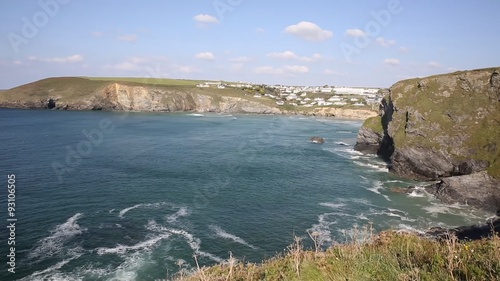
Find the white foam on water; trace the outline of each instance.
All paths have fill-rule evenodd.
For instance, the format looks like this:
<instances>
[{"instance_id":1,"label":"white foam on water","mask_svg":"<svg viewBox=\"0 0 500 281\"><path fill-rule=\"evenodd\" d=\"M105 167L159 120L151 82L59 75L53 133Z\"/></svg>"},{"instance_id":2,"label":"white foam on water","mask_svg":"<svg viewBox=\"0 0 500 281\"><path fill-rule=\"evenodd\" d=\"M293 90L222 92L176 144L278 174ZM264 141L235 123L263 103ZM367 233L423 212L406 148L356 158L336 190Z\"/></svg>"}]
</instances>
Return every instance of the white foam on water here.
<instances>
[{"instance_id":1,"label":"white foam on water","mask_svg":"<svg viewBox=\"0 0 500 281\"><path fill-rule=\"evenodd\" d=\"M398 232L408 232L412 233L425 234L425 231L419 230L415 228L412 226L404 224L399 224L398 227L399 228Z\"/></svg>"},{"instance_id":2,"label":"white foam on water","mask_svg":"<svg viewBox=\"0 0 500 281\"><path fill-rule=\"evenodd\" d=\"M30 251L28 255L28 259L33 259L37 258L41 260L45 258L50 257L54 255L63 251L63 247L66 242L73 237L82 233L88 229L82 228L77 223L78 219L84 215L80 213L78 213L68 219L65 223L58 225L50 231L51 235L42 239L38 241L34 249Z\"/></svg>"},{"instance_id":3,"label":"white foam on water","mask_svg":"<svg viewBox=\"0 0 500 281\"><path fill-rule=\"evenodd\" d=\"M133 206L125 208L120 211L118 216L121 218L123 218L126 213L134 209L141 208L159 208L163 206L168 206L175 207L175 205L171 203L167 202L157 202L155 203L147 203L137 204Z\"/></svg>"},{"instance_id":4,"label":"white foam on water","mask_svg":"<svg viewBox=\"0 0 500 281\"><path fill-rule=\"evenodd\" d=\"M58 270L73 260L78 259L81 255L82 254L77 254L72 257L61 261L56 264L45 269L40 271L35 272L29 276L22 279L20 280L31 280L35 281L42 280L70 280L66 278L62 278L63 276L56 277L61 274L55 271L57 271ZM47 278L47 275L55 277L56 278ZM72 280L78 280L76 279L69 279Z\"/></svg>"},{"instance_id":5,"label":"white foam on water","mask_svg":"<svg viewBox=\"0 0 500 281\"><path fill-rule=\"evenodd\" d=\"M350 146L350 145L344 142L343 142L337 141L339 142L334 142L335 144L343 146Z\"/></svg>"},{"instance_id":6,"label":"white foam on water","mask_svg":"<svg viewBox=\"0 0 500 281\"><path fill-rule=\"evenodd\" d=\"M192 113L190 114L186 114L187 116L200 117L204 117L204 115L202 114L196 113Z\"/></svg>"},{"instance_id":7,"label":"white foam on water","mask_svg":"<svg viewBox=\"0 0 500 281\"><path fill-rule=\"evenodd\" d=\"M418 189L414 189L412 192L407 194L409 198L410 197L419 198L426 197L426 195L424 191Z\"/></svg>"},{"instance_id":8,"label":"white foam on water","mask_svg":"<svg viewBox=\"0 0 500 281\"><path fill-rule=\"evenodd\" d=\"M179 218L187 216L189 216L191 212L190 211L189 209L185 207L181 207L177 212L173 214L166 217L166 221L171 224L176 222L178 219Z\"/></svg>"},{"instance_id":9,"label":"white foam on water","mask_svg":"<svg viewBox=\"0 0 500 281\"><path fill-rule=\"evenodd\" d=\"M152 248L159 242L164 239L168 239L171 235L167 233L165 233L151 238L145 241L140 242L134 245L123 245L119 244L115 247L111 248L100 247L96 249L98 255L111 254L117 254L121 255L131 251L136 251L145 249L148 250Z\"/></svg>"},{"instance_id":10,"label":"white foam on water","mask_svg":"<svg viewBox=\"0 0 500 281\"><path fill-rule=\"evenodd\" d=\"M136 205L135 205L131 207L126 208L120 211L118 216L121 218L123 218L126 213L131 210L138 208L142 206L142 204L138 204Z\"/></svg>"},{"instance_id":11,"label":"white foam on water","mask_svg":"<svg viewBox=\"0 0 500 281\"><path fill-rule=\"evenodd\" d=\"M217 236L222 238L224 239L231 240L235 242L243 245L253 249L257 249L259 248L248 243L243 239L235 235L229 233L224 230L220 227L215 225L210 225L209 228L213 231L214 231Z\"/></svg>"},{"instance_id":12,"label":"white foam on water","mask_svg":"<svg viewBox=\"0 0 500 281\"><path fill-rule=\"evenodd\" d=\"M391 201L389 197L388 196L381 193L380 190L384 188L383 183L380 181L376 181L378 180L374 181L372 187L366 189L380 195L384 197L386 200Z\"/></svg>"},{"instance_id":13,"label":"white foam on water","mask_svg":"<svg viewBox=\"0 0 500 281\"><path fill-rule=\"evenodd\" d=\"M321 203L318 205L334 209L338 209L346 206L346 204L344 203L336 203L324 202L326 203Z\"/></svg>"},{"instance_id":14,"label":"white foam on water","mask_svg":"<svg viewBox=\"0 0 500 281\"><path fill-rule=\"evenodd\" d=\"M325 214L320 214L318 217L318 223L313 225L310 229L308 229L309 233L317 238L317 241L322 245L331 243L332 241L330 226L335 224L338 222L336 221L329 221L328 218L330 216L335 215L335 213L323 213Z\"/></svg>"},{"instance_id":15,"label":"white foam on water","mask_svg":"<svg viewBox=\"0 0 500 281\"><path fill-rule=\"evenodd\" d=\"M209 253L200 250L201 244L201 240L195 237L190 233L185 230L181 229L177 229L164 227L157 224L154 220L150 220L147 225L147 229L153 231L166 233L173 234L183 237L186 241L195 254L206 257L214 261L219 263L224 261L224 259Z\"/></svg>"},{"instance_id":16,"label":"white foam on water","mask_svg":"<svg viewBox=\"0 0 500 281\"><path fill-rule=\"evenodd\" d=\"M353 161L356 165L367 168L372 171L379 172L384 172L384 173L388 172L388 168L384 165L378 164L365 163L358 161Z\"/></svg>"}]
</instances>

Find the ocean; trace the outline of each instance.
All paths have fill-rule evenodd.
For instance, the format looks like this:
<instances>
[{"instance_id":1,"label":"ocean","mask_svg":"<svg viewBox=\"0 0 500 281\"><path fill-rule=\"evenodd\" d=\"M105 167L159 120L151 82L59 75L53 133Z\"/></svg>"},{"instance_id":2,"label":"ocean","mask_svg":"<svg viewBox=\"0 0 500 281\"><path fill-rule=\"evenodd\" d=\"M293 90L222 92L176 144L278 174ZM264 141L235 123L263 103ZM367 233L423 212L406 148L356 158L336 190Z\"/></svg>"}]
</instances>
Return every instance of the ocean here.
<instances>
[{"instance_id":1,"label":"ocean","mask_svg":"<svg viewBox=\"0 0 500 281\"><path fill-rule=\"evenodd\" d=\"M389 173L385 163L376 157L361 154L353 150L360 121L292 116L268 116L220 114L93 112L82 112L0 109L0 168L2 179L0 200L2 208L0 280L168 280L181 269L190 270L196 268L195 254L201 266L224 262L231 255L244 262L258 262L283 252L296 236L303 238L307 247L314 246L308 234L314 232L322 247L351 240L357 230L372 226L374 232L390 229L421 231L433 226L456 226L481 222L491 215L463 205L449 205L441 203L421 189L408 193L400 191L409 186L422 184L405 180ZM9 189L9 175L15 176L15 208L8 211ZM11 255L11 240L15 241L15 273L10 272L7 255ZM312 136L323 136L327 141L322 145L309 143ZM13 221L16 229L7 228Z\"/></svg>"}]
</instances>

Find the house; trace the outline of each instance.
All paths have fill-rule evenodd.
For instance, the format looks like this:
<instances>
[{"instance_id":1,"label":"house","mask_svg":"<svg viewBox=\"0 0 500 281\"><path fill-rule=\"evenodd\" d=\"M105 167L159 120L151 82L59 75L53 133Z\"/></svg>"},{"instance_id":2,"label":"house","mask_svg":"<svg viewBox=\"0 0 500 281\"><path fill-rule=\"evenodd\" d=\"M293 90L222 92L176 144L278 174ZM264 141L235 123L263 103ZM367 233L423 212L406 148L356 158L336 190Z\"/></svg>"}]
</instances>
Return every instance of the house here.
<instances>
[{"instance_id":1,"label":"house","mask_svg":"<svg viewBox=\"0 0 500 281\"><path fill-rule=\"evenodd\" d=\"M203 88L208 88L211 86L207 84L197 84L196 87Z\"/></svg>"},{"instance_id":2,"label":"house","mask_svg":"<svg viewBox=\"0 0 500 281\"><path fill-rule=\"evenodd\" d=\"M225 86L221 84L220 84L216 87L219 89L225 89Z\"/></svg>"}]
</instances>

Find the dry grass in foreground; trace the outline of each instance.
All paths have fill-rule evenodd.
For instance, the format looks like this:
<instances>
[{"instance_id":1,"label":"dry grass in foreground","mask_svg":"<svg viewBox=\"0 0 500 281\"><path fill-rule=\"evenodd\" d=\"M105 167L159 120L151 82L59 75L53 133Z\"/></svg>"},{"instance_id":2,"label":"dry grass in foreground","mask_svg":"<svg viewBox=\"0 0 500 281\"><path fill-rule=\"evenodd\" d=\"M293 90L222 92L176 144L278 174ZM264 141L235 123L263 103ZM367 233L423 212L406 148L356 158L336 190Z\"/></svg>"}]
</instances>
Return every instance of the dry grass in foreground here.
<instances>
[{"instance_id":1,"label":"dry grass in foreground","mask_svg":"<svg viewBox=\"0 0 500 281\"><path fill-rule=\"evenodd\" d=\"M287 253L259 264L244 264L239 262L231 256L225 264L202 268L188 275L184 272L179 273L176 281L280 280L290 281L295 280L354 280L379 280L383 281L398 280L500 280L500 237L475 241L465 242L459 241L453 236L443 241L438 241L422 237L415 234L391 232L384 232L378 235L374 235L365 242L355 241L336 245L324 251L303 250L300 239L296 238L295 243L290 246Z\"/></svg>"}]
</instances>

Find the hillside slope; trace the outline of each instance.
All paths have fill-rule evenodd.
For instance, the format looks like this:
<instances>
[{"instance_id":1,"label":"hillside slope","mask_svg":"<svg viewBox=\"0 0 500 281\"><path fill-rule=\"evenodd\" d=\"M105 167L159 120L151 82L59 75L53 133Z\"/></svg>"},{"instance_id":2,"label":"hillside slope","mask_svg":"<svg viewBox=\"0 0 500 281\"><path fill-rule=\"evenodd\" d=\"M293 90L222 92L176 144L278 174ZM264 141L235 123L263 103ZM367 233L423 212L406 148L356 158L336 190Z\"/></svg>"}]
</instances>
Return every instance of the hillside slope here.
<instances>
[{"instance_id":1,"label":"hillside slope","mask_svg":"<svg viewBox=\"0 0 500 281\"><path fill-rule=\"evenodd\" d=\"M439 181L428 189L446 201L467 203L494 211L500 208L500 74L498 70L489 68L401 81L393 85L380 106L380 116L366 120L358 135L358 139L355 149L364 152L377 153L391 163L391 169L394 173L407 178L419 180L434 180Z\"/></svg>"},{"instance_id":2,"label":"hillside slope","mask_svg":"<svg viewBox=\"0 0 500 281\"><path fill-rule=\"evenodd\" d=\"M65 110L104 110L127 111L181 112L200 112L241 113L272 114L297 114L319 116L331 116L355 119L365 119L375 115L374 111L367 109L359 109L323 107L304 109L277 106L274 100L266 98L256 98L240 89L232 88L221 89L213 88L199 88L195 86L198 81L157 79L123 78L90 78L62 77L60 78L49 78L17 87L0 93L0 108L58 109Z\"/></svg>"}]
</instances>

